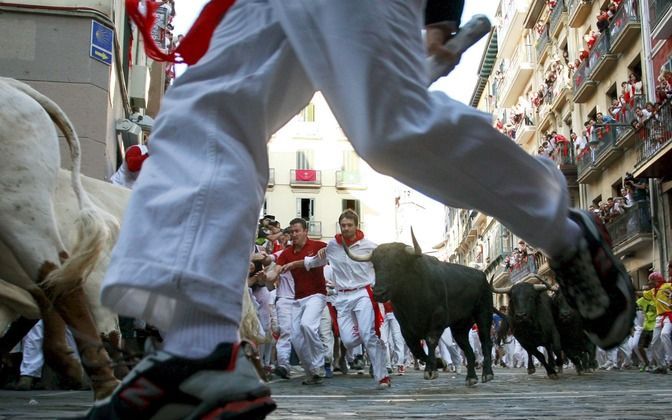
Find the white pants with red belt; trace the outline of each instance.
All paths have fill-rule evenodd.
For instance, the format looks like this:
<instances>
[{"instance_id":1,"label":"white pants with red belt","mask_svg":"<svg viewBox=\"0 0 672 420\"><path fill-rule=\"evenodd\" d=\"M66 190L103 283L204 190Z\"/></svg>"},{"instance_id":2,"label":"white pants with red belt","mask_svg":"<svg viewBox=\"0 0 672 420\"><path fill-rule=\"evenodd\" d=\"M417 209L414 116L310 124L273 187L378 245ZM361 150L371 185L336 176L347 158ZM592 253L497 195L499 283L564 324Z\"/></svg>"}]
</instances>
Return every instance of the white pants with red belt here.
<instances>
[{"instance_id":1,"label":"white pants with red belt","mask_svg":"<svg viewBox=\"0 0 672 420\"><path fill-rule=\"evenodd\" d=\"M427 90L426 50L421 32L424 24L424 0L237 0L215 31L208 51L198 63L189 67L166 92L152 132L149 153L133 191L120 237L114 250L101 293L102 302L119 314L145 320L163 330L170 330L178 301L219 318L219 330L227 329L233 339L241 316L241 298L259 214L265 197L268 174L268 139L306 106L317 90L321 91L347 137L359 155L376 170L452 207L477 209L498 219L514 233L542 250L568 245L569 222L566 180L551 161L539 161L492 127L492 116L453 100L443 92Z\"/></svg>"},{"instance_id":2,"label":"white pants with red belt","mask_svg":"<svg viewBox=\"0 0 672 420\"><path fill-rule=\"evenodd\" d=\"M366 288L362 288L352 291L339 291L335 297L334 304L337 312L340 337L343 344L346 348L350 349L363 344L366 350L373 368L374 380L379 381L388 375L385 365L385 345L375 331L375 318L372 300Z\"/></svg>"},{"instance_id":3,"label":"white pants with red belt","mask_svg":"<svg viewBox=\"0 0 672 420\"><path fill-rule=\"evenodd\" d=\"M319 333L321 317L326 304L326 296L318 293L304 298L295 300L292 313L292 326L291 341L304 369L305 373L309 376L319 374L324 365L324 346Z\"/></svg>"}]
</instances>

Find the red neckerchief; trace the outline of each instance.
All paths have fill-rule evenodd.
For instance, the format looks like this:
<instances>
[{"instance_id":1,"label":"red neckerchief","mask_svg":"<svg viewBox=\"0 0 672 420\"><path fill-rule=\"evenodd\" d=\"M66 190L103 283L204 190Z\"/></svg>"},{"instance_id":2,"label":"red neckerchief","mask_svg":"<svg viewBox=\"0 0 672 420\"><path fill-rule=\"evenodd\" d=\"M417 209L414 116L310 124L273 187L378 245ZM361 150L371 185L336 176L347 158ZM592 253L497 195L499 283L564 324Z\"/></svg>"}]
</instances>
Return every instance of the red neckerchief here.
<instances>
[{"instance_id":1,"label":"red neckerchief","mask_svg":"<svg viewBox=\"0 0 672 420\"><path fill-rule=\"evenodd\" d=\"M355 242L359 241L364 238L364 234L361 230L357 229L356 234L354 240L350 240L346 239L345 241L347 246L352 246ZM339 245L342 245L344 239L341 233L335 235L335 239Z\"/></svg>"},{"instance_id":2,"label":"red neckerchief","mask_svg":"<svg viewBox=\"0 0 672 420\"><path fill-rule=\"evenodd\" d=\"M145 51L148 56L156 61L181 62L194 65L206 52L215 29L235 0L212 0L204 6L196 21L175 50L169 53L165 53L157 46L152 37L151 32L156 19L155 12L162 3L146 0L146 15L142 14L139 9L139 0L125 0L127 12L138 28L144 39Z\"/></svg>"}]
</instances>

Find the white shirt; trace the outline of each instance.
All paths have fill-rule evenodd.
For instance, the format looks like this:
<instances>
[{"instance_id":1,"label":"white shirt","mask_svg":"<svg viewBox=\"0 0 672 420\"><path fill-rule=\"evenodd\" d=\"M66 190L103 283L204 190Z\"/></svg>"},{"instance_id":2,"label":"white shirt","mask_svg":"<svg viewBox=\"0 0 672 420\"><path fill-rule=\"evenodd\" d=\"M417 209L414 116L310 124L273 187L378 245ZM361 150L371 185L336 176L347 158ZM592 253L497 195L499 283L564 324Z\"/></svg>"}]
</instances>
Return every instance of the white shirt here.
<instances>
[{"instance_id":1,"label":"white shirt","mask_svg":"<svg viewBox=\"0 0 672 420\"><path fill-rule=\"evenodd\" d=\"M317 256L304 258L304 265L308 271L312 268L327 265L327 259L332 270L332 280L335 286L337 292L346 289L355 289L375 284L375 274L372 262L357 262L348 257L343 248L334 238L328 242L326 249L326 259L321 259ZM363 254L372 252L378 245L365 238L356 242L350 246L350 250L356 254Z\"/></svg>"},{"instance_id":2,"label":"white shirt","mask_svg":"<svg viewBox=\"0 0 672 420\"><path fill-rule=\"evenodd\" d=\"M284 298L295 299L295 286L293 277L290 271L279 274L278 279L277 286L275 290L277 298ZM274 262L284 250L280 250L273 254L272 254Z\"/></svg>"}]
</instances>

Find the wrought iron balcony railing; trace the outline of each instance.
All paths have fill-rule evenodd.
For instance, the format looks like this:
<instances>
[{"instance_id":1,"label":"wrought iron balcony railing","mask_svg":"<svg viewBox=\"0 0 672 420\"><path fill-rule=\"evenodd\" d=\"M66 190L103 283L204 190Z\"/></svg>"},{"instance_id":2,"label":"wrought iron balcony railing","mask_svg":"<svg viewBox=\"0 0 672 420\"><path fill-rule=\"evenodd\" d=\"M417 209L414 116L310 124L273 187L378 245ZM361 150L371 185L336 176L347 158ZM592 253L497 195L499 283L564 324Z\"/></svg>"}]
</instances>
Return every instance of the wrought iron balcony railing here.
<instances>
[{"instance_id":1,"label":"wrought iron balcony railing","mask_svg":"<svg viewBox=\"0 0 672 420\"><path fill-rule=\"evenodd\" d=\"M612 220L606 224L607 229L612 239L613 246L616 247L629 241L642 234L652 234L652 228L649 201L640 201L635 203L631 207L626 209L624 214L617 216Z\"/></svg>"},{"instance_id":2,"label":"wrought iron balcony railing","mask_svg":"<svg viewBox=\"0 0 672 420\"><path fill-rule=\"evenodd\" d=\"M640 140L638 143L638 161L637 165L641 165L669 143L672 139L672 103L668 99L659 109L657 113L644 122L642 126L636 133Z\"/></svg>"}]
</instances>

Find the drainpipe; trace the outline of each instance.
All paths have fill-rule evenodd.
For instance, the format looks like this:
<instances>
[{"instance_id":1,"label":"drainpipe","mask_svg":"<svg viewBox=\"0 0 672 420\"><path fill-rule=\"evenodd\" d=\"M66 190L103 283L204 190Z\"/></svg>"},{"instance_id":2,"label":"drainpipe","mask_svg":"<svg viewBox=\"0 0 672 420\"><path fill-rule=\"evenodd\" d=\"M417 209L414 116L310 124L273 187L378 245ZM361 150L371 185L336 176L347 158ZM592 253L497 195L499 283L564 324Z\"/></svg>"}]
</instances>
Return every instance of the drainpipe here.
<instances>
[{"instance_id":1,"label":"drainpipe","mask_svg":"<svg viewBox=\"0 0 672 420\"><path fill-rule=\"evenodd\" d=\"M654 78L654 70L652 66L653 61L652 58L652 53L651 32L650 21L649 4L650 0L640 0L640 20L641 34L643 38L644 48L644 56L646 78L647 94L648 98L655 99L656 96L655 89L656 82Z\"/></svg>"},{"instance_id":2,"label":"drainpipe","mask_svg":"<svg viewBox=\"0 0 672 420\"><path fill-rule=\"evenodd\" d=\"M652 255L655 255L656 246L657 244L660 263L660 269L656 270L664 273L667 263L667 251L665 230L661 231L658 226L659 216L659 211L658 207L659 203L659 198L662 194L661 189L661 184L654 179L649 179L650 203L651 209L650 209L652 229L654 237L652 245ZM662 219L664 224L664 218L660 218ZM654 269L656 268L654 263Z\"/></svg>"}]
</instances>

